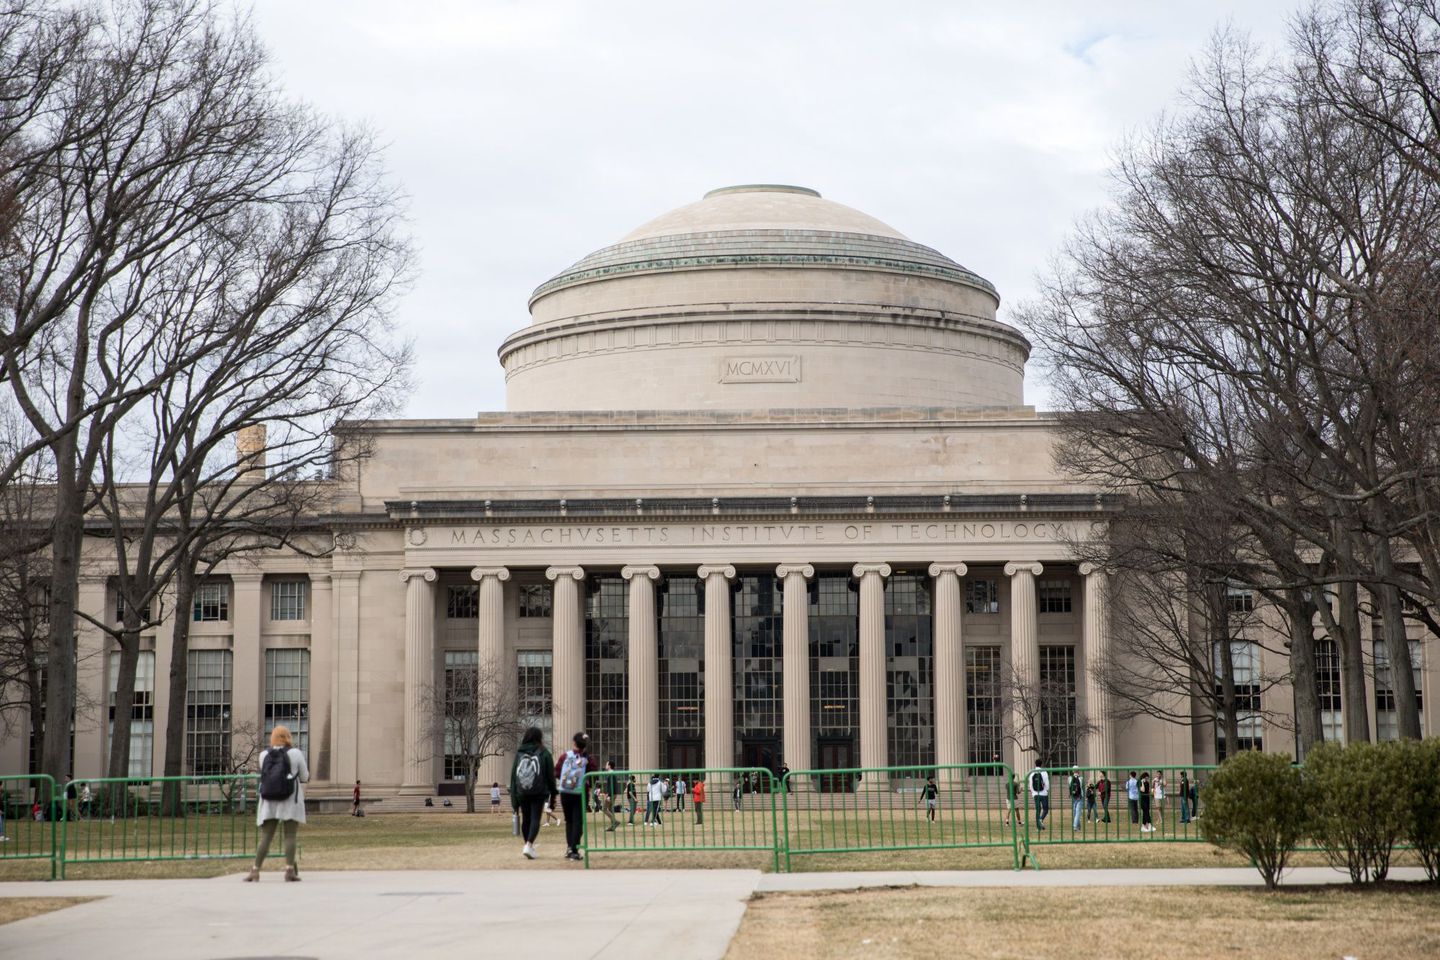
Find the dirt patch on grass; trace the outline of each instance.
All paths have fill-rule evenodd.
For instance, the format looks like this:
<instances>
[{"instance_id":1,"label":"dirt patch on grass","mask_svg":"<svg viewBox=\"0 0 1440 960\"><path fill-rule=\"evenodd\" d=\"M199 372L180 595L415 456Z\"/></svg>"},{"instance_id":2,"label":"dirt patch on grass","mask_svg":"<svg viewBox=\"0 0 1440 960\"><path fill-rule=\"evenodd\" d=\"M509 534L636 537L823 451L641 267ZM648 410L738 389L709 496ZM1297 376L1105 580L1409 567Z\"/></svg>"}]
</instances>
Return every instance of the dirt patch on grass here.
<instances>
[{"instance_id":1,"label":"dirt patch on grass","mask_svg":"<svg viewBox=\"0 0 1440 960\"><path fill-rule=\"evenodd\" d=\"M1092 887L1083 889L897 888L846 892L765 894L754 897L726 958L744 960L783 942L787 960L832 960L916 957L933 960L938 951L973 958L1073 958L1078 955L1139 960L1199 960L1220 957L1290 960L1440 957L1440 898L1430 886L1391 884L1379 888L1317 887L1266 892L1257 889Z\"/></svg>"},{"instance_id":2,"label":"dirt patch on grass","mask_svg":"<svg viewBox=\"0 0 1440 960\"><path fill-rule=\"evenodd\" d=\"M6 924L88 902L97 898L51 897L37 897L35 898L0 898L0 925Z\"/></svg>"}]
</instances>

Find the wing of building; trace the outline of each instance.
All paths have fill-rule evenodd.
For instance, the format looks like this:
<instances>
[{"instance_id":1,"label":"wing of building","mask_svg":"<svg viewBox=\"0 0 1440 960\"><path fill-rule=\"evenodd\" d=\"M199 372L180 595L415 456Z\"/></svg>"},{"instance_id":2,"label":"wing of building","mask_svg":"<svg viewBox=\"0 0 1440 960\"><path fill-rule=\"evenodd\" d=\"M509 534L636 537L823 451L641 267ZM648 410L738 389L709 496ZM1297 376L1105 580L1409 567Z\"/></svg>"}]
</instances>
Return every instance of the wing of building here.
<instances>
[{"instance_id":1,"label":"wing of building","mask_svg":"<svg viewBox=\"0 0 1440 960\"><path fill-rule=\"evenodd\" d=\"M336 546L323 560L275 553L208 580L194 607L186 738L186 772L211 773L237 725L290 724L311 756L314 796L345 795L358 778L369 796L434 793L458 775L457 756L427 720L426 700L449 671L493 663L552 742L588 730L598 754L623 768L756 766L801 769L1008 762L1024 767L1030 755L1006 740L1005 667L1064 692L1040 733L1053 763L1185 764L1215 757L1214 729L1115 719L1089 671L1108 645L1105 573L1074 562L1073 544L1104 524L1116 505L1060 476L1050 456L1056 422L1024 404L1022 380L1031 344L996 318L997 291L979 275L871 217L796 186L727 187L651 221L538 286L530 302L531 323L499 347L509 409L453 419L348 424L339 441L368 444L368 456L335 482L333 515L315 518ZM169 652L163 625L142 660L132 772L159 774ZM110 659L97 630L82 636L88 700L113 705ZM104 711L76 728L76 776L101 773L107 733ZM85 582L84 601L91 614L114 617L114 589L100 574ZM24 768L24 735L0 747L0 769ZM1284 749L1287 732L1253 725L1249 743ZM509 758L494 758L478 779L508 784ZM1088 717L1096 729L1074 737L1078 717Z\"/></svg>"}]
</instances>

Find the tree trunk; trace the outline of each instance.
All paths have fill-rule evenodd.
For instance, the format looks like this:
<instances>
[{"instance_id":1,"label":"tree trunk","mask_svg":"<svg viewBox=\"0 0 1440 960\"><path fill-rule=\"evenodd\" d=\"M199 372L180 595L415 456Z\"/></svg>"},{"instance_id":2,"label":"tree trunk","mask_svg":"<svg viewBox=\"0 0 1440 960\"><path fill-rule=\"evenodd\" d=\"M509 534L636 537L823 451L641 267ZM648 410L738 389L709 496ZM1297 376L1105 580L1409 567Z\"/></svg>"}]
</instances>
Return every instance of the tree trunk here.
<instances>
[{"instance_id":1,"label":"tree trunk","mask_svg":"<svg viewBox=\"0 0 1440 960\"><path fill-rule=\"evenodd\" d=\"M1399 590L1388 578L1393 575L1393 561L1388 538L1377 538L1374 549L1374 570L1378 581L1374 587L1382 619L1383 638L1390 667L1390 678L1398 724L1399 734L1402 739L1421 739L1421 727L1402 602Z\"/></svg>"},{"instance_id":2,"label":"tree trunk","mask_svg":"<svg viewBox=\"0 0 1440 960\"><path fill-rule=\"evenodd\" d=\"M54 447L57 472L53 523L50 631L46 667L45 725L42 772L63 783L72 770L71 729L75 712L77 692L76 635L80 564L84 532L83 522L84 492L77 476L77 438L73 431L58 439Z\"/></svg>"},{"instance_id":3,"label":"tree trunk","mask_svg":"<svg viewBox=\"0 0 1440 960\"><path fill-rule=\"evenodd\" d=\"M41 694L41 672L35 661L32 649L31 661L26 670L28 690L28 710L31 734L27 739L27 747L39 752L33 761L36 770L44 770L44 736L36 740L33 731L44 731L45 704Z\"/></svg>"},{"instance_id":4,"label":"tree trunk","mask_svg":"<svg viewBox=\"0 0 1440 960\"><path fill-rule=\"evenodd\" d=\"M1339 656L1343 684L1342 701L1346 743L1366 742L1370 739L1367 697L1357 584L1353 581L1338 583L1338 604L1335 639ZM1339 548L1337 559L1338 573L1353 574L1356 570L1354 547L1349 527L1342 523L1336 525L1335 539Z\"/></svg>"},{"instance_id":5,"label":"tree trunk","mask_svg":"<svg viewBox=\"0 0 1440 960\"><path fill-rule=\"evenodd\" d=\"M175 580L176 589L173 619L171 660L168 681L168 700L166 718L166 744L163 773L167 777L183 776L186 697L188 682L188 639L191 620L190 615L196 580L193 568L188 561L178 565ZM179 782L166 781L163 789L162 808L168 816L183 816L183 798Z\"/></svg>"},{"instance_id":6,"label":"tree trunk","mask_svg":"<svg viewBox=\"0 0 1440 960\"><path fill-rule=\"evenodd\" d=\"M128 778L132 727L134 692L139 656L139 610L133 610L126 603L125 614L125 626L118 638L119 651L111 729L107 776L111 778Z\"/></svg>"},{"instance_id":7,"label":"tree trunk","mask_svg":"<svg viewBox=\"0 0 1440 960\"><path fill-rule=\"evenodd\" d=\"M1316 744L1323 742L1323 726L1317 686L1317 672L1312 603L1297 590L1291 590L1286 593L1284 604L1290 634L1290 672L1296 720L1296 759L1302 762Z\"/></svg>"}]
</instances>

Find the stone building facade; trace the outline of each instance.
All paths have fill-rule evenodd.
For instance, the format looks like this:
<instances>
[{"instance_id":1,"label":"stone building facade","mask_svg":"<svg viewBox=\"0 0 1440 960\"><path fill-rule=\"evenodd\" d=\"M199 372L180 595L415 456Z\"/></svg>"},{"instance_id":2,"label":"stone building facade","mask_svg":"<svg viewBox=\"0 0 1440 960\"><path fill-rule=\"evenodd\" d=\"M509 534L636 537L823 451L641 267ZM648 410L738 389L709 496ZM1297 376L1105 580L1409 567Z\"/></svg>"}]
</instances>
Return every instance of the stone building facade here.
<instances>
[{"instance_id":1,"label":"stone building facade","mask_svg":"<svg viewBox=\"0 0 1440 960\"><path fill-rule=\"evenodd\" d=\"M800 187L729 187L654 220L539 286L530 303L533 322L500 346L509 410L450 420L404 420L347 426L339 441L368 443L370 455L333 483L333 512L316 520L336 547L321 560L276 553L222 569L196 600L187 702L187 770L207 772L238 731L288 722L310 754L317 796L363 780L371 794L430 793L455 775L454 759L426 716L427 695L450 671L493 662L516 687L526 713L558 739L585 728L600 754L630 768L744 765L794 769L1030 761L1006 739L1001 676L1006 669L1069 691L1045 735L1067 745L1051 759L1084 764L1206 762L1216 755L1214 728L1116 721L1090 669L1108 645L1106 573L1075 562L1073 544L1101 528L1117 505L1059 475L1051 460L1054 420L1023 404L1026 338L995 319L998 296L988 281L876 220ZM81 674L91 710L76 723L76 776L101 773L114 697L112 659L99 630L83 630ZM134 774L160 773L170 641L164 623L146 639L135 701ZM81 594L87 612L116 617L114 586L97 563ZM0 770L25 769L28 739L17 733L0 744ZM1284 726L1265 726L1244 744L1288 749ZM1434 658L1417 658L1423 691L1435 690ZM506 782L507 760L495 759L480 780ZM1079 716L1095 724L1087 737L1068 736ZM1427 730L1436 729L1434 696L1424 699Z\"/></svg>"}]
</instances>

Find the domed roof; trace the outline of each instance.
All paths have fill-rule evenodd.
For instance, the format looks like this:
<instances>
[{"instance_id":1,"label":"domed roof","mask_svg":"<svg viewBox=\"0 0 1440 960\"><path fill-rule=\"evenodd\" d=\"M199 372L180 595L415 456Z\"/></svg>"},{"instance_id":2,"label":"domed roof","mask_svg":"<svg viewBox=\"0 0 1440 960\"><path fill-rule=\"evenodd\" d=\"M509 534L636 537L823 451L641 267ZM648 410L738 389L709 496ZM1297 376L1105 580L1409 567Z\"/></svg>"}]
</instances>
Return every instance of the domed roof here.
<instances>
[{"instance_id":1,"label":"domed roof","mask_svg":"<svg viewBox=\"0 0 1440 960\"><path fill-rule=\"evenodd\" d=\"M888 225L855 209L822 198L818 192L808 188L784 185L757 184L726 187L709 191L701 200L676 209L647 222L622 238L621 243L663 236L742 230L805 230L868 235L903 240L909 239Z\"/></svg>"},{"instance_id":2,"label":"domed roof","mask_svg":"<svg viewBox=\"0 0 1440 960\"><path fill-rule=\"evenodd\" d=\"M758 184L727 187L708 192L704 198L650 220L614 244L592 253L535 289L530 301L532 309L540 298L566 287L627 274L734 267L782 266L873 270L931 277L976 287L995 297L995 288L988 281L935 250L912 241L883 222L844 205L827 200L808 187Z\"/></svg>"}]
</instances>

